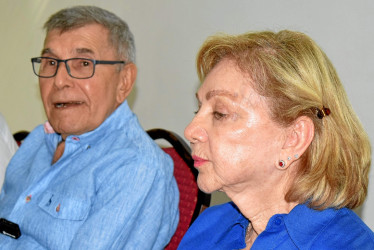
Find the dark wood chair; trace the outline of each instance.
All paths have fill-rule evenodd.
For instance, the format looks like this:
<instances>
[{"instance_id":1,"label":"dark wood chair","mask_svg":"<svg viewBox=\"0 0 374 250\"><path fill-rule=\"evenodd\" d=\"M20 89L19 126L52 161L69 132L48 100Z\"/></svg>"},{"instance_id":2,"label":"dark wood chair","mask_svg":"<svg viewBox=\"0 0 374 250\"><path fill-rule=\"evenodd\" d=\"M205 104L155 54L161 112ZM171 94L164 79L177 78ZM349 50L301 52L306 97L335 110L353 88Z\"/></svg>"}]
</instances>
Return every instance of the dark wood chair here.
<instances>
[{"instance_id":1,"label":"dark wood chair","mask_svg":"<svg viewBox=\"0 0 374 250\"><path fill-rule=\"evenodd\" d=\"M27 136L29 133L29 131L23 130L21 131L19 131L13 134L13 138L14 138L18 145L19 146L21 145L23 141Z\"/></svg>"}]
</instances>

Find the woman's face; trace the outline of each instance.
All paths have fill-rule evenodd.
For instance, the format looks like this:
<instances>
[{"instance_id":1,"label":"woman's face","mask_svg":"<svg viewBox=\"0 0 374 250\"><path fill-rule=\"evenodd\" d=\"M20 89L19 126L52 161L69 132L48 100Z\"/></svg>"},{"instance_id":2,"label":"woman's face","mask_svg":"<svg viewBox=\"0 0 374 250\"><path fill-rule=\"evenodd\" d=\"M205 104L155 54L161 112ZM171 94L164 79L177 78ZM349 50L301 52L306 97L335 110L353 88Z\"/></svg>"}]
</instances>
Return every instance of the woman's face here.
<instances>
[{"instance_id":1,"label":"woman's face","mask_svg":"<svg viewBox=\"0 0 374 250\"><path fill-rule=\"evenodd\" d=\"M195 117L185 130L185 136L191 143L192 153L194 160L194 166L199 170L198 183L201 190L208 193L219 190L226 192L232 191L237 192L250 188L259 188L275 178L273 174L279 161L279 156L285 136L285 129L273 122L269 115L269 110L265 98L257 94L251 86L251 79L240 72L231 60L223 60L214 67L208 75L196 95L199 103L199 109Z\"/></svg>"}]
</instances>

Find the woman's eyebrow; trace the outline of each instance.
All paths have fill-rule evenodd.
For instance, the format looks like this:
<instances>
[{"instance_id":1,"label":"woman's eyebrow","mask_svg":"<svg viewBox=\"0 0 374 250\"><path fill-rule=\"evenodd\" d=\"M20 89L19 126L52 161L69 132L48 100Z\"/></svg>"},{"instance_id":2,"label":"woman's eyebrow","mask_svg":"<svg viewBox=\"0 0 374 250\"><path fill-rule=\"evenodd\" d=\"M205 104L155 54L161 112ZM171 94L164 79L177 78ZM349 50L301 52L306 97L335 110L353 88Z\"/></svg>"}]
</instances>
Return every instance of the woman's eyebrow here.
<instances>
[{"instance_id":1,"label":"woman's eyebrow","mask_svg":"<svg viewBox=\"0 0 374 250\"><path fill-rule=\"evenodd\" d=\"M234 94L226 90L213 90L209 91L206 95L206 100L208 100L215 96L226 96L230 98L231 99L236 99L238 95L237 93Z\"/></svg>"}]
</instances>

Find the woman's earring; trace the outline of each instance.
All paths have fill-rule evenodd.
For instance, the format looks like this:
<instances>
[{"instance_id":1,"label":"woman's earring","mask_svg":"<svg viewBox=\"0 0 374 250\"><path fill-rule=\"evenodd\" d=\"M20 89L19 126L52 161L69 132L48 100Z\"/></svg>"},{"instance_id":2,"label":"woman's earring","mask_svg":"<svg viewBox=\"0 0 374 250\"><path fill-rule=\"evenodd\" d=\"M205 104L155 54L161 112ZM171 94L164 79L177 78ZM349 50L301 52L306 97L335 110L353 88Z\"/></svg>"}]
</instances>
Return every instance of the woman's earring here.
<instances>
[{"instance_id":1,"label":"woman's earring","mask_svg":"<svg viewBox=\"0 0 374 250\"><path fill-rule=\"evenodd\" d=\"M298 159L300 157L298 156L300 155L296 154L294 155L295 159Z\"/></svg>"},{"instance_id":2,"label":"woman's earring","mask_svg":"<svg viewBox=\"0 0 374 250\"><path fill-rule=\"evenodd\" d=\"M283 168L287 165L286 164L283 160L280 160L278 164L279 166L279 167Z\"/></svg>"},{"instance_id":3,"label":"woman's earring","mask_svg":"<svg viewBox=\"0 0 374 250\"><path fill-rule=\"evenodd\" d=\"M288 156L287 159L289 161L292 159L291 156Z\"/></svg>"}]
</instances>

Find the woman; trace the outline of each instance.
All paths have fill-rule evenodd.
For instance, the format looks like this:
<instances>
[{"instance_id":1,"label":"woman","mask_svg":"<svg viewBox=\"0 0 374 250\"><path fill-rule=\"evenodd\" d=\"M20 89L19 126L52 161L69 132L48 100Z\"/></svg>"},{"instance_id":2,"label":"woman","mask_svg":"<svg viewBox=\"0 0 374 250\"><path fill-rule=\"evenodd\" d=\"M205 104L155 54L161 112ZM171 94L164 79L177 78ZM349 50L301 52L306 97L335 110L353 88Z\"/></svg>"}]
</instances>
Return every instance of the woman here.
<instances>
[{"instance_id":1,"label":"woman","mask_svg":"<svg viewBox=\"0 0 374 250\"><path fill-rule=\"evenodd\" d=\"M367 194L368 178L371 156L368 137L349 103L342 85L330 61L319 47L305 34L285 30L278 33L269 32L249 33L236 36L223 35L212 37L205 42L198 55L197 66L200 79L203 83L197 93L199 108L193 120L185 130L185 135L191 144L195 167L199 170L198 187L208 194L218 190L226 193L233 202L209 208L198 217L181 242L180 249L374 249L374 234L351 209L361 206Z\"/></svg>"}]
</instances>

